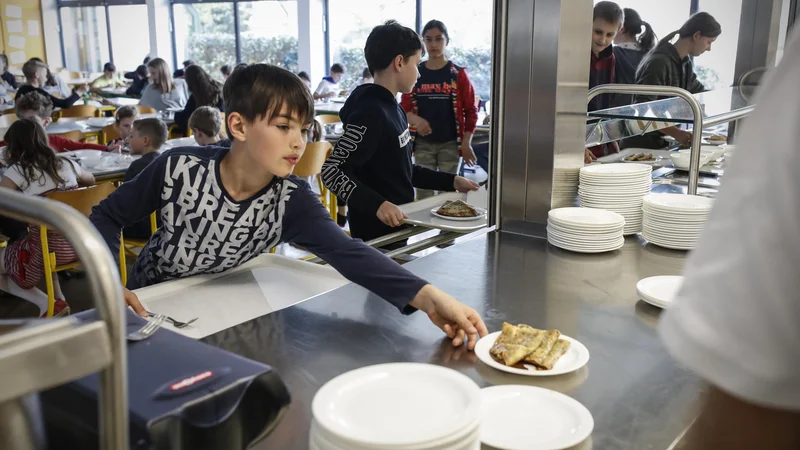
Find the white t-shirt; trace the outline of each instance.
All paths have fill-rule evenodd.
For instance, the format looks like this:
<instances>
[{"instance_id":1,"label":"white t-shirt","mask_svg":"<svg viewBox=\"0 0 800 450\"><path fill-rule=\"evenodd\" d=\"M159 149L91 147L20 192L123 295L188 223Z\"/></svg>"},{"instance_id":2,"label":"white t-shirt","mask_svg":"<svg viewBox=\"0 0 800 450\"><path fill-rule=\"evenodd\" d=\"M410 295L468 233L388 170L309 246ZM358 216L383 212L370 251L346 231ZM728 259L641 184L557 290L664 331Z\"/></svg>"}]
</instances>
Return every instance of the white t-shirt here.
<instances>
[{"instance_id":1,"label":"white t-shirt","mask_svg":"<svg viewBox=\"0 0 800 450\"><path fill-rule=\"evenodd\" d=\"M318 95L324 95L328 94L332 92L336 93L338 96L339 88L338 83L332 82L330 78L326 76L320 83L314 93Z\"/></svg>"},{"instance_id":2,"label":"white t-shirt","mask_svg":"<svg viewBox=\"0 0 800 450\"><path fill-rule=\"evenodd\" d=\"M58 189L63 190L75 189L78 185L78 178L83 173L79 164L67 158L59 157L61 164L58 173L60 177L64 180L63 184L59 185L48 175L40 172L36 178L29 183L25 178L19 166L15 164L8 168L3 175L11 180L21 189L24 194L31 195L42 195Z\"/></svg>"},{"instance_id":3,"label":"white t-shirt","mask_svg":"<svg viewBox=\"0 0 800 450\"><path fill-rule=\"evenodd\" d=\"M735 153L705 230L684 271L685 281L673 307L661 319L660 332L668 350L679 360L714 385L730 394L754 404L780 409L800 410L800 182L796 172L800 162L796 133L800 118L800 33L796 32L786 50L780 66L766 77L755 100L756 110L745 123Z\"/></svg>"}]
</instances>

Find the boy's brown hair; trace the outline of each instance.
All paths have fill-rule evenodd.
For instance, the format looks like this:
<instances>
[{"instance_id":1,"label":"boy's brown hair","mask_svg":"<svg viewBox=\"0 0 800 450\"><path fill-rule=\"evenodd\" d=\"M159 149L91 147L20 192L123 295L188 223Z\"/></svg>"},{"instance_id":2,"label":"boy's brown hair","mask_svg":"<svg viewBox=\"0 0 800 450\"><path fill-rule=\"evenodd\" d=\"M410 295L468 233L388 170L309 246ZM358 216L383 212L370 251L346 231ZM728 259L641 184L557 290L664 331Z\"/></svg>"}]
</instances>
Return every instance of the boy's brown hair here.
<instances>
[{"instance_id":1,"label":"boy's brown hair","mask_svg":"<svg viewBox=\"0 0 800 450\"><path fill-rule=\"evenodd\" d=\"M601 19L611 24L617 24L622 27L624 20L624 13L621 7L617 3L610 1L601 1L594 6L593 15L593 20Z\"/></svg>"},{"instance_id":2,"label":"boy's brown hair","mask_svg":"<svg viewBox=\"0 0 800 450\"><path fill-rule=\"evenodd\" d=\"M147 118L135 121L133 125L134 130L135 130L143 136L151 137L151 148L158 149L166 142L168 135L168 130L165 124L159 118Z\"/></svg>"},{"instance_id":3,"label":"boy's brown hair","mask_svg":"<svg viewBox=\"0 0 800 450\"><path fill-rule=\"evenodd\" d=\"M139 113L137 107L129 104L118 109L115 114L115 120L117 124L120 124L122 120L129 118L137 118Z\"/></svg>"},{"instance_id":4,"label":"boy's brown hair","mask_svg":"<svg viewBox=\"0 0 800 450\"><path fill-rule=\"evenodd\" d=\"M196 109L192 114L188 122L189 129L200 131L209 137L215 137L219 135L222 125L222 121L220 111L214 107L204 106Z\"/></svg>"},{"instance_id":5,"label":"boy's brown hair","mask_svg":"<svg viewBox=\"0 0 800 450\"><path fill-rule=\"evenodd\" d=\"M51 116L53 109L53 103L49 98L36 91L33 91L21 97L17 103L16 108L17 114L19 118L21 111L36 111L36 115L41 119L45 119Z\"/></svg>"},{"instance_id":6,"label":"boy's brown hair","mask_svg":"<svg viewBox=\"0 0 800 450\"><path fill-rule=\"evenodd\" d=\"M34 59L31 59L24 64L22 68L23 74L27 80L31 80L35 78L37 71L42 68L48 68L45 64Z\"/></svg>"}]
</instances>

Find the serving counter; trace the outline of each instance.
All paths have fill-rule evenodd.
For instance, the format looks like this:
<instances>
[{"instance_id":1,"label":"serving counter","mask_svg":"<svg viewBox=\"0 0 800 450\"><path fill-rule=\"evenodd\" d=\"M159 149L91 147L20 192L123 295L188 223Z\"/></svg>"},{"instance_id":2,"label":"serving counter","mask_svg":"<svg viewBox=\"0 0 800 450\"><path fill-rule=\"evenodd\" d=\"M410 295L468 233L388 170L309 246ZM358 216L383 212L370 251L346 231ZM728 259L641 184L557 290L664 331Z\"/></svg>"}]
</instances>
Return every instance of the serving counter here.
<instances>
[{"instance_id":1,"label":"serving counter","mask_svg":"<svg viewBox=\"0 0 800 450\"><path fill-rule=\"evenodd\" d=\"M546 241L505 233L488 233L409 263L404 266L479 311L491 332L499 329L504 321L558 329L584 343L592 355L588 365L574 374L556 377L521 377L497 371L476 360L475 354L454 349L422 313L405 317L387 303L353 284L203 338L205 342L273 366L289 386L293 404L274 432L255 449L306 449L311 416L311 401L318 388L339 374L364 366L392 362L423 362L448 366L465 374L482 386L529 383L564 392L584 404L594 415L595 427L592 437L577 449L669 449L695 418L694 406L702 387L699 379L676 364L663 348L655 329L660 310L637 300L635 283L646 276L679 274L685 253L655 248L631 237L620 251L599 255L580 255L549 247Z\"/></svg>"}]
</instances>

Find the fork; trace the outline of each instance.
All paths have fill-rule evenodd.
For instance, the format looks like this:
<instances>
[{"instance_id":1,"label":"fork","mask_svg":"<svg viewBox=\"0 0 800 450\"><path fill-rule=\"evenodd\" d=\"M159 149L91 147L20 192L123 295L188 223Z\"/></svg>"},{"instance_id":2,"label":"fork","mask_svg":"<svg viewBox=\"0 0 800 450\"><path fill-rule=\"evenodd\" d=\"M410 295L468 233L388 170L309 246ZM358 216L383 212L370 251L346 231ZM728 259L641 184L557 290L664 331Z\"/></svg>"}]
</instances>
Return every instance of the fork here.
<instances>
[{"instance_id":1,"label":"fork","mask_svg":"<svg viewBox=\"0 0 800 450\"><path fill-rule=\"evenodd\" d=\"M148 321L142 328L127 335L127 340L134 341L141 341L146 339L153 335L162 325L166 318L167 317L163 315L157 314L151 316Z\"/></svg>"},{"instance_id":2,"label":"fork","mask_svg":"<svg viewBox=\"0 0 800 450\"><path fill-rule=\"evenodd\" d=\"M165 316L167 321L171 322L172 323L174 327L179 329L184 328L195 322L195 321L199 319L197 317L192 319L187 322L184 322L178 321L173 318L169 316ZM158 315L151 312L147 311L146 311L148 315Z\"/></svg>"}]
</instances>

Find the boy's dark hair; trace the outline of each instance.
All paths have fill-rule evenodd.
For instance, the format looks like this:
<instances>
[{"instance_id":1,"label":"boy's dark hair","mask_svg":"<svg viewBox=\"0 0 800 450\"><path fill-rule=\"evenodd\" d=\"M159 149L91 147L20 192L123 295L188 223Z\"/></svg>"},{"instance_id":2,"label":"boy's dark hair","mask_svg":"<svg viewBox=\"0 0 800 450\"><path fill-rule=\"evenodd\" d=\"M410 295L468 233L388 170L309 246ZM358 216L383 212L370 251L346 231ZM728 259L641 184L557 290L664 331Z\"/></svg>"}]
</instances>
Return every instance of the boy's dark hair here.
<instances>
[{"instance_id":1,"label":"boy's dark hair","mask_svg":"<svg viewBox=\"0 0 800 450\"><path fill-rule=\"evenodd\" d=\"M192 65L195 65L195 62L192 60L186 60L182 62L183 67L186 68Z\"/></svg>"},{"instance_id":2,"label":"boy's dark hair","mask_svg":"<svg viewBox=\"0 0 800 450\"><path fill-rule=\"evenodd\" d=\"M151 57L150 56L146 56L143 60L143 61L142 65L146 65L145 66L151 61Z\"/></svg>"},{"instance_id":3,"label":"boy's dark hair","mask_svg":"<svg viewBox=\"0 0 800 450\"><path fill-rule=\"evenodd\" d=\"M220 72L225 76L230 76L230 75L232 71L231 66L226 64L227 65L223 65L220 69Z\"/></svg>"},{"instance_id":4,"label":"boy's dark hair","mask_svg":"<svg viewBox=\"0 0 800 450\"><path fill-rule=\"evenodd\" d=\"M424 36L429 31L433 29L437 29L441 31L444 36L445 36L447 44L451 43L450 42L450 37L447 28L444 23L438 20L430 20L423 28L421 35Z\"/></svg>"},{"instance_id":5,"label":"boy's dark hair","mask_svg":"<svg viewBox=\"0 0 800 450\"><path fill-rule=\"evenodd\" d=\"M114 64L110 62L106 63L104 65L103 71L106 72L116 72L117 69L116 68Z\"/></svg>"},{"instance_id":6,"label":"boy's dark hair","mask_svg":"<svg viewBox=\"0 0 800 450\"><path fill-rule=\"evenodd\" d=\"M116 111L115 116L115 120L118 125L122 120L128 118L134 118L138 117L139 110L133 105L128 105L121 107Z\"/></svg>"},{"instance_id":7,"label":"boy's dark hair","mask_svg":"<svg viewBox=\"0 0 800 450\"><path fill-rule=\"evenodd\" d=\"M300 79L311 82L309 75L304 71L302 71L297 74L297 75Z\"/></svg>"},{"instance_id":8,"label":"boy's dark hair","mask_svg":"<svg viewBox=\"0 0 800 450\"><path fill-rule=\"evenodd\" d=\"M368 78L372 78L372 75L368 67L362 70L362 79Z\"/></svg>"},{"instance_id":9,"label":"boy's dark hair","mask_svg":"<svg viewBox=\"0 0 800 450\"><path fill-rule=\"evenodd\" d=\"M141 77L144 78L148 77L148 73L147 68L145 65L141 65L139 66L138 66L135 72Z\"/></svg>"},{"instance_id":10,"label":"boy's dark hair","mask_svg":"<svg viewBox=\"0 0 800 450\"><path fill-rule=\"evenodd\" d=\"M222 121L220 111L214 107L204 106L196 109L189 118L188 125L189 129L193 130L196 129L202 132L207 136L214 137L219 135L222 125Z\"/></svg>"},{"instance_id":11,"label":"boy's dark hair","mask_svg":"<svg viewBox=\"0 0 800 450\"><path fill-rule=\"evenodd\" d=\"M336 63L331 66L330 71L331 74L335 73L339 73L344 74L346 71L343 65L339 63Z\"/></svg>"},{"instance_id":12,"label":"boy's dark hair","mask_svg":"<svg viewBox=\"0 0 800 450\"><path fill-rule=\"evenodd\" d=\"M594 6L593 15L593 20L601 19L611 24L617 24L621 27L624 22L624 13L621 7L617 3L609 1L601 1Z\"/></svg>"},{"instance_id":13,"label":"boy's dark hair","mask_svg":"<svg viewBox=\"0 0 800 450\"><path fill-rule=\"evenodd\" d=\"M425 52L423 43L415 31L407 27L400 25L397 21L389 20L385 24L374 27L367 39L364 51L369 70L373 75L377 72L386 69L399 54L405 59L420 51L424 57Z\"/></svg>"},{"instance_id":14,"label":"boy's dark hair","mask_svg":"<svg viewBox=\"0 0 800 450\"><path fill-rule=\"evenodd\" d=\"M28 80L34 79L38 70L42 68L48 68L45 64L35 59L31 59L25 63L22 68L23 74Z\"/></svg>"},{"instance_id":15,"label":"boy's dark hair","mask_svg":"<svg viewBox=\"0 0 800 450\"><path fill-rule=\"evenodd\" d=\"M166 141L168 136L168 130L165 124L159 118L148 118L144 119L141 119L134 122L133 127L139 133L144 136L150 137L151 141L151 146L156 149L160 148Z\"/></svg>"},{"instance_id":16,"label":"boy's dark hair","mask_svg":"<svg viewBox=\"0 0 800 450\"><path fill-rule=\"evenodd\" d=\"M36 111L36 115L42 119L45 119L51 116L53 109L53 104L50 98L36 91L29 92L31 93L26 94L20 98L16 105L17 116L19 116L21 111Z\"/></svg>"},{"instance_id":17,"label":"boy's dark hair","mask_svg":"<svg viewBox=\"0 0 800 450\"><path fill-rule=\"evenodd\" d=\"M300 78L289 71L279 67L266 64L250 64L245 67L237 68L224 84L223 93L225 104L226 114L238 113L246 120L252 122L262 118L271 120L273 116L280 114L283 107L287 108L287 112L294 117L298 117L303 124L310 124L314 116L314 103L310 92ZM226 131L229 138L233 139L229 129L226 122Z\"/></svg>"}]
</instances>

